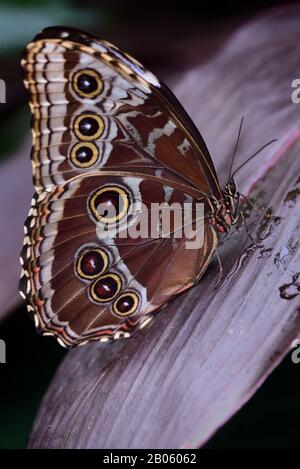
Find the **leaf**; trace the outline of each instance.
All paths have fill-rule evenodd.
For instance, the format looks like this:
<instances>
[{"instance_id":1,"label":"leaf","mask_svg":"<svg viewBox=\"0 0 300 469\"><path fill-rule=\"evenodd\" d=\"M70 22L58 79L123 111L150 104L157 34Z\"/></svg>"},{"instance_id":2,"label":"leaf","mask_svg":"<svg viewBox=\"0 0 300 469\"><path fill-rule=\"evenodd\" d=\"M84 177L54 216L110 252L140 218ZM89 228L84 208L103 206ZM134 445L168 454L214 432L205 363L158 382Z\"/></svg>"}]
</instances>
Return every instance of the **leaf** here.
<instances>
[{"instance_id":1,"label":"leaf","mask_svg":"<svg viewBox=\"0 0 300 469\"><path fill-rule=\"evenodd\" d=\"M293 339L300 333L299 242L299 196L299 107L291 102L291 83L300 69L299 50L294 46L300 42L299 18L300 9L295 7L261 17L236 32L210 62L185 74L176 87L176 93L195 120L210 148L221 179L225 181L240 118L246 113L246 124L239 151L239 164L248 157L262 144L275 137L280 140L240 171L237 180L243 193L250 193L258 205L265 204L272 219L256 210L251 210L247 223L254 242L248 238L244 225L239 225L222 243L219 250L223 266L223 279L217 287L218 268L215 260L199 284L167 305L151 325L127 341L111 344L93 344L68 352L46 394L35 422L29 444L30 448L160 448L199 447L249 399L287 352Z\"/></svg>"}]
</instances>

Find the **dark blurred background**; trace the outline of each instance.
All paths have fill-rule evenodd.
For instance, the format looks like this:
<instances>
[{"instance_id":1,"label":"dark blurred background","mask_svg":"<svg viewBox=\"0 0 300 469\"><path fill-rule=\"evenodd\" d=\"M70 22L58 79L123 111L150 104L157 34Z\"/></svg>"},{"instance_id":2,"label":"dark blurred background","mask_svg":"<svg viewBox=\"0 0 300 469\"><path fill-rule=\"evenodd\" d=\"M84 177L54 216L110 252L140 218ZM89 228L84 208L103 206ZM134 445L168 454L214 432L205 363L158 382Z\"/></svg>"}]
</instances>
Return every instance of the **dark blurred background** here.
<instances>
[{"instance_id":1,"label":"dark blurred background","mask_svg":"<svg viewBox=\"0 0 300 469\"><path fill-rule=\"evenodd\" d=\"M8 159L29 132L30 119L21 78L19 63L22 50L38 31L44 27L56 24L64 24L95 32L133 54L171 86L183 71L205 61L218 50L232 31L261 12L269 8L279 8L288 2L273 1L215 2L208 1L160 2L145 2L109 0L105 1L20 1L0 1L0 77L7 83L7 104L0 104L0 160ZM0 337L7 343L7 364L0 364L0 448L21 448L25 446L32 423L42 397L53 374L65 352L53 339L42 338L37 335L24 307L17 306L4 312L6 319L0 323ZM300 417L298 390L300 386L300 365L293 365L288 356L246 406L210 440L206 448L299 448L297 421ZM1 220L1 230L6 228Z\"/></svg>"}]
</instances>

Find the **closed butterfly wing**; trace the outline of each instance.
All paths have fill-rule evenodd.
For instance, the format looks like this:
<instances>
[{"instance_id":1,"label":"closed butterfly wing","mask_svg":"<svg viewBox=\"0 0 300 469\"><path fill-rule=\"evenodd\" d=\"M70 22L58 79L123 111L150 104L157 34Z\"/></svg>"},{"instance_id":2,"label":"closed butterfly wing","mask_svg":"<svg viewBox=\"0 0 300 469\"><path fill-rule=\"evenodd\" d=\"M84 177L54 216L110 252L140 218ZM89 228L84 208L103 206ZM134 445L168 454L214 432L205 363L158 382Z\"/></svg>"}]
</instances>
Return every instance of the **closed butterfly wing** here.
<instances>
[{"instance_id":1,"label":"closed butterfly wing","mask_svg":"<svg viewBox=\"0 0 300 469\"><path fill-rule=\"evenodd\" d=\"M122 223L131 219L131 226L136 226L136 219L141 217L141 211L146 210L144 219L149 220L148 227L153 223L151 207L154 201L159 204L163 204L167 191L171 203L181 205L188 202L193 207L193 197L182 190L179 184L165 182L163 186L160 180L152 176L110 173L80 176L47 194L37 195L25 227L30 232L22 253L24 275L21 280L21 290L27 299L29 309L34 315L38 329L43 333L56 334L65 345L75 345L90 340L128 337L132 331L148 322L154 312L170 298L193 285L207 265L215 244L214 232L207 226L201 227L206 236L198 249L186 249L186 243L190 241L184 236L176 237L143 237L109 237L101 238L99 214L93 201L106 192L99 192L109 188L111 198L115 188L123 191L124 206L128 205L127 211L119 207L119 230L122 234ZM173 232L182 226L180 221L176 228L169 228ZM196 210L191 222L195 222ZM138 201L143 201L143 209Z\"/></svg>"},{"instance_id":2,"label":"closed butterfly wing","mask_svg":"<svg viewBox=\"0 0 300 469\"><path fill-rule=\"evenodd\" d=\"M25 228L20 289L41 332L55 335L63 345L73 346L92 340L126 337L139 327L143 327L158 309L172 297L194 284L201 276L209 263L217 242L216 233L208 218L202 216L203 240L197 249L186 249L187 238L184 229L187 224L183 219L175 229L171 222L168 235L156 237L148 232L144 237L110 236L110 230L117 227L118 234L125 232L124 226L135 227L141 218L152 224L153 205L166 203L181 207L188 204L191 214L190 224L194 229L199 219L195 205L201 201L204 205L204 213L212 213L212 199L220 199L221 193L209 154L203 141L192 123L171 92L137 62L125 53L108 43L76 30L61 28L47 28L27 48L22 63L25 74L24 82L30 93L30 103L33 119L33 139L32 158L35 192ZM101 217L97 207L103 203L115 209L114 217L110 220ZM101 226L107 236L101 237ZM182 229L182 236L173 235Z\"/></svg>"}]
</instances>

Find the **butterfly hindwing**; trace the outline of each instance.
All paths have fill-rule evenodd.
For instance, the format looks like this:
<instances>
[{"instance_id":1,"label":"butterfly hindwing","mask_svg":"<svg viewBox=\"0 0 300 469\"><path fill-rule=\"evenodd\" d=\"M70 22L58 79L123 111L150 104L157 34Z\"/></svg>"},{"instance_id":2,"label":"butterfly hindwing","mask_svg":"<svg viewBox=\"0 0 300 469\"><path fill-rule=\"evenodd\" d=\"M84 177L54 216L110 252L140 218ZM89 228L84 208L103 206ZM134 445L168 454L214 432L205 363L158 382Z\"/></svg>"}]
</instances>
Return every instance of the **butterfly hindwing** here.
<instances>
[{"instance_id":1,"label":"butterfly hindwing","mask_svg":"<svg viewBox=\"0 0 300 469\"><path fill-rule=\"evenodd\" d=\"M79 176L48 194L39 202L35 202L26 226L33 225L23 250L23 265L22 290L34 314L39 329L44 332L57 334L66 345L77 345L88 340L115 338L129 335L132 329L143 325L161 305L177 294L195 283L209 261L215 242L215 232L207 225L204 242L200 249L186 249L186 236L172 237L167 235L184 227L184 221L177 223L171 220L164 237L158 236L150 230L153 224L153 204L163 204L168 193L168 202L176 208L188 203L193 208L193 196L185 192L177 183L162 184L160 178L152 176L120 174L95 174ZM122 203L127 206L126 212L119 206L118 234L137 226L137 219L146 221L143 237L113 236L103 228L108 226L101 222L93 200L107 189L111 195L122 192L126 198ZM106 285L100 285L102 279L112 283L112 295L101 298L100 293ZM192 209L191 224L196 225L197 211ZM118 304L122 304L124 312L119 314Z\"/></svg>"}]
</instances>

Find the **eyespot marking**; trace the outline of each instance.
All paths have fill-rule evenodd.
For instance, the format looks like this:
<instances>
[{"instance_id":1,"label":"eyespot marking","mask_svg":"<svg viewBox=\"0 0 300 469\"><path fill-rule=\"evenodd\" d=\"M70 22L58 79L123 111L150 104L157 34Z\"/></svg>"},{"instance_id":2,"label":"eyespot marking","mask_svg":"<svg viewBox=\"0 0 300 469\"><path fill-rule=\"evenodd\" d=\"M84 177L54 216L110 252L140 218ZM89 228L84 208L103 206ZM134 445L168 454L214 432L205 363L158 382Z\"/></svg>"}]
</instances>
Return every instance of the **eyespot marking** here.
<instances>
[{"instance_id":1,"label":"eyespot marking","mask_svg":"<svg viewBox=\"0 0 300 469\"><path fill-rule=\"evenodd\" d=\"M139 299L138 295L134 292L133 291L129 291L122 294L114 301L113 306L113 312L117 315L122 317L131 315L135 313L138 307L139 303Z\"/></svg>"},{"instance_id":2,"label":"eyespot marking","mask_svg":"<svg viewBox=\"0 0 300 469\"><path fill-rule=\"evenodd\" d=\"M121 289L122 285L121 278L116 274L111 273L104 275L99 278L91 284L90 291L90 296L93 301L97 303L104 303L108 302L112 300L117 296Z\"/></svg>"},{"instance_id":3,"label":"eyespot marking","mask_svg":"<svg viewBox=\"0 0 300 469\"><path fill-rule=\"evenodd\" d=\"M96 114L87 112L80 115L76 117L74 122L73 129L75 134L80 140L89 141L98 139L102 134L104 130L104 122L102 118Z\"/></svg>"},{"instance_id":4,"label":"eyespot marking","mask_svg":"<svg viewBox=\"0 0 300 469\"><path fill-rule=\"evenodd\" d=\"M99 152L98 148L94 143L90 142L80 142L75 144L71 150L70 156L72 164L78 168L88 168L94 165L97 161L99 156Z\"/></svg>"},{"instance_id":5,"label":"eyespot marking","mask_svg":"<svg viewBox=\"0 0 300 469\"><path fill-rule=\"evenodd\" d=\"M88 98L92 99L97 97L102 93L104 86L103 80L101 78L100 74L96 71L92 69L83 69L77 71L72 78L72 86L74 90L77 95L83 98Z\"/></svg>"},{"instance_id":6,"label":"eyespot marking","mask_svg":"<svg viewBox=\"0 0 300 469\"><path fill-rule=\"evenodd\" d=\"M108 266L109 262L109 258L107 253L104 249L100 248L91 248L89 249L84 249L79 255L76 260L75 267L75 271L78 276L82 279L91 280L95 278L104 273Z\"/></svg>"},{"instance_id":7,"label":"eyespot marking","mask_svg":"<svg viewBox=\"0 0 300 469\"><path fill-rule=\"evenodd\" d=\"M107 224L115 223L119 221L127 214L129 206L129 196L126 191L122 188L118 186L104 186L93 193L89 199L88 203L89 209L91 213L95 220Z\"/></svg>"}]
</instances>

